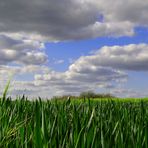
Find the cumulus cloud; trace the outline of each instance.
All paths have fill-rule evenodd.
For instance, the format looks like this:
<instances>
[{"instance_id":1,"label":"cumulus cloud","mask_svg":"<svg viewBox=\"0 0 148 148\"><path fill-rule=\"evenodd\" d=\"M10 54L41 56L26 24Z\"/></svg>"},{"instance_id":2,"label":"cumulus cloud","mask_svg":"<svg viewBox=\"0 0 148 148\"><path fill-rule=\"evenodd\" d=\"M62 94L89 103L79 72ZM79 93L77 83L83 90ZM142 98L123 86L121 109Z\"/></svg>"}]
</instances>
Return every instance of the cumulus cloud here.
<instances>
[{"instance_id":1,"label":"cumulus cloud","mask_svg":"<svg viewBox=\"0 0 148 148\"><path fill-rule=\"evenodd\" d=\"M118 97L127 98L143 98L148 96L148 93L146 92L140 91L142 90L137 90L130 88L131 89L123 88L115 88L111 89L112 94L113 94Z\"/></svg>"},{"instance_id":2,"label":"cumulus cloud","mask_svg":"<svg viewBox=\"0 0 148 148\"><path fill-rule=\"evenodd\" d=\"M22 75L32 73L32 81L24 82L18 81L14 84L18 86L24 86L22 87L16 87L15 92L16 94L21 90L20 92L24 91L29 93L28 94L36 95L40 89L48 95L50 91L52 95L63 94L78 94L83 91L90 90L95 90L101 88L111 89L118 86L114 84L119 84L127 81L128 75L124 70L137 71L147 71L148 69L147 65L148 59L148 54L147 50L148 46L147 44L140 44L136 45L132 44L131 45L121 46L105 46L95 52L91 55L81 57L73 62L69 67L67 71L63 72L59 72L52 70L45 66L30 65L18 66L9 66L0 65L0 76L6 76L8 72L18 75L18 74ZM128 93L132 94L132 91Z\"/></svg>"},{"instance_id":3,"label":"cumulus cloud","mask_svg":"<svg viewBox=\"0 0 148 148\"><path fill-rule=\"evenodd\" d=\"M148 60L148 45L146 44L129 44L131 45L119 46L105 46L98 50L97 50L95 54L91 56L82 57L77 61L78 65L83 65L84 62L86 65L91 64L95 65L93 66L99 65L105 67L110 67L116 69L124 70L139 71L147 71L148 69L148 64L147 66Z\"/></svg>"},{"instance_id":4,"label":"cumulus cloud","mask_svg":"<svg viewBox=\"0 0 148 148\"><path fill-rule=\"evenodd\" d=\"M36 65L43 64L46 62L47 62L47 56L44 51L45 50L42 50L44 47L43 43L39 42L40 41L26 40L19 40L11 38L5 35L0 35L0 62L1 66L2 64L4 65L8 64L12 62L19 64L28 64L26 65L32 64Z\"/></svg>"},{"instance_id":5,"label":"cumulus cloud","mask_svg":"<svg viewBox=\"0 0 148 148\"><path fill-rule=\"evenodd\" d=\"M29 0L23 1L15 0L11 1L5 0L0 1L0 20L1 18L0 27L0 33L18 33L36 38L44 39L52 41L74 40L104 36L112 36L133 35L135 26L143 25L148 26L148 21L147 12L148 2L139 0L137 1L133 0L129 0L126 4L124 0L115 1L111 0L103 1L105 0L61 0L63 1L55 0Z\"/></svg>"},{"instance_id":6,"label":"cumulus cloud","mask_svg":"<svg viewBox=\"0 0 148 148\"><path fill-rule=\"evenodd\" d=\"M102 11L105 17L105 20L108 22L112 21L117 22L122 22L127 21L133 23L133 24L143 26L143 25L148 26L148 16L144 14L147 14L148 12L148 8L147 10L148 5L148 1L134 0L127 0L129 1L121 0L116 1L112 0L106 0L108 1L100 0L95 0L96 4Z\"/></svg>"},{"instance_id":7,"label":"cumulus cloud","mask_svg":"<svg viewBox=\"0 0 148 148\"><path fill-rule=\"evenodd\" d=\"M106 89L115 87L113 83L118 83L123 81L127 79L127 74L121 71L112 69L113 68L106 68L99 66L89 65L85 65L85 62L82 67L74 63L74 64L70 66L68 70L64 72L57 72L49 69L48 67L44 66L37 66L33 65L21 67L22 66L0 66L0 77L2 76L3 78L1 81L1 86L5 86L4 85L9 78L9 77L5 78L5 80L3 76L7 75L9 73L8 72L13 74L17 76L22 75L29 74L29 73L34 75L34 79L33 76L31 81L29 80L21 81L15 80L13 83L12 92L13 96L15 94L27 94L33 96L42 96L47 97L55 95L72 94L78 95L80 92L88 90L95 90L101 88L106 88Z\"/></svg>"},{"instance_id":8,"label":"cumulus cloud","mask_svg":"<svg viewBox=\"0 0 148 148\"><path fill-rule=\"evenodd\" d=\"M10 96L11 94L12 96L25 94L31 96L40 96L39 94L41 93L43 97L44 96L43 94L44 94L46 88L42 87L37 87L39 86L35 85L33 76L38 73L39 74L45 74L50 72L50 69L48 67L44 66L32 65L16 66L4 65L0 65L0 93L2 94L4 87L11 78ZM50 94L46 93L45 96L48 95L47 96L47 97L52 96L50 92ZM41 92L42 90L44 92ZM49 89L48 90L49 92Z\"/></svg>"},{"instance_id":9,"label":"cumulus cloud","mask_svg":"<svg viewBox=\"0 0 148 148\"><path fill-rule=\"evenodd\" d=\"M70 65L68 70L64 72L60 72L50 71L50 73L42 75L36 75L35 78L35 84L39 86L47 86L51 85L53 86L58 90L65 92L80 92L83 90L88 90L92 89L94 90L97 88L109 88L109 89L114 87L113 83L115 82L118 84L122 83L127 81L128 75L124 72L122 72L126 70L135 71L147 71L148 69L147 63L148 61L148 54L147 50L148 46L147 44L130 44L132 45L120 46L107 46L103 47L97 51L92 55L87 56L83 56L78 59L72 64ZM134 92L130 91L131 92L127 93L133 96ZM137 94L136 92L135 95Z\"/></svg>"},{"instance_id":10,"label":"cumulus cloud","mask_svg":"<svg viewBox=\"0 0 148 148\"><path fill-rule=\"evenodd\" d=\"M64 72L60 72L50 71L49 73L43 74L35 75L35 79L34 81L35 85L41 87L46 86L50 88L50 86L56 90L56 92L61 92L61 94L78 94L83 91L89 90L93 90L101 88L106 88L106 89L115 87L113 83L122 83L122 82L127 80L127 74L121 71L106 67L102 67L99 65L97 66L92 63L86 64L85 61L77 62L81 60L79 58L78 60L71 65L70 65L68 70Z\"/></svg>"},{"instance_id":11,"label":"cumulus cloud","mask_svg":"<svg viewBox=\"0 0 148 148\"><path fill-rule=\"evenodd\" d=\"M0 65L0 74L5 75L9 72L10 76L11 75L19 74L18 75L20 74L31 73L46 73L50 71L48 67L44 66L31 65L25 66L10 66Z\"/></svg>"}]
</instances>

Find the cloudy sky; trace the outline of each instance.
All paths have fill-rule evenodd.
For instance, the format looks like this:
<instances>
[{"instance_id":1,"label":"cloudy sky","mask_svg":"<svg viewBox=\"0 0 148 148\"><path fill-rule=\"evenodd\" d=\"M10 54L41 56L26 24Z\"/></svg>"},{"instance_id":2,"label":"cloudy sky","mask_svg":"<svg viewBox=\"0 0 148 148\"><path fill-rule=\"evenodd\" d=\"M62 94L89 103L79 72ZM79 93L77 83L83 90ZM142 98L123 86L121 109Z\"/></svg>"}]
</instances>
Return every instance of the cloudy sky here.
<instances>
[{"instance_id":1,"label":"cloudy sky","mask_svg":"<svg viewBox=\"0 0 148 148\"><path fill-rule=\"evenodd\" d=\"M72 94L76 95L83 91L91 90L102 93L111 93L121 97L144 97L148 96L148 11L148 0L140 1L142 0L10 0L0 0L0 92L2 93L4 87L7 81L12 77L10 92L11 95L20 95L25 94L29 96L35 96L48 97L66 94Z\"/></svg>"}]
</instances>

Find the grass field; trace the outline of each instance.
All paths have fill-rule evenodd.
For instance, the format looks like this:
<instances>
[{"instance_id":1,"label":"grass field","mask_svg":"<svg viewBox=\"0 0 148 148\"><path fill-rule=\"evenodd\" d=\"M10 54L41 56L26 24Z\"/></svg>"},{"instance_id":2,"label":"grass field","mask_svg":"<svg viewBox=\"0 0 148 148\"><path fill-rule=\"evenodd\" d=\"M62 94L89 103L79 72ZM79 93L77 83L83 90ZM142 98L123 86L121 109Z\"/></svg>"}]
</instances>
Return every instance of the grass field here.
<instances>
[{"instance_id":1,"label":"grass field","mask_svg":"<svg viewBox=\"0 0 148 148\"><path fill-rule=\"evenodd\" d=\"M116 148L148 148L148 99L141 100L139 99L136 101L132 99L105 99L101 100L99 99L93 100L89 99L83 100L61 100L43 101L40 99L32 101L28 101L24 96L20 99L12 101L10 98L6 99L5 97L0 99L0 148L8 148L51 148L111 148L109 147Z\"/></svg>"}]
</instances>

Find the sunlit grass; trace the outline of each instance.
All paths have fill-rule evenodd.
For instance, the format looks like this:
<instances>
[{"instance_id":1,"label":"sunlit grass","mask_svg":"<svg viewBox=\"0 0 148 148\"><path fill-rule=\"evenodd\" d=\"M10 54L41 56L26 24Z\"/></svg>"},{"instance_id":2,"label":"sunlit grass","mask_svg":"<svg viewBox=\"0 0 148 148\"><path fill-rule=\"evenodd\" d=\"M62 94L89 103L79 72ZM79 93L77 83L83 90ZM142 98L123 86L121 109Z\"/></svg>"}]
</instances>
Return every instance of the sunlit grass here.
<instances>
[{"instance_id":1,"label":"sunlit grass","mask_svg":"<svg viewBox=\"0 0 148 148\"><path fill-rule=\"evenodd\" d=\"M101 100L97 99L95 100L87 99L75 100L71 99L62 101L56 100L48 101L43 101L40 99L32 101L28 101L24 96L21 99L12 101L10 98L5 99L1 98L0 103L0 147L21 148L19 147L44 148L52 148L57 147L62 148L88 148L95 147L97 148L102 147L106 148L113 147L122 148L126 147L137 148L148 147L148 103L147 99L137 101L133 101L133 99L121 99L119 102L119 99L105 99Z\"/></svg>"}]
</instances>

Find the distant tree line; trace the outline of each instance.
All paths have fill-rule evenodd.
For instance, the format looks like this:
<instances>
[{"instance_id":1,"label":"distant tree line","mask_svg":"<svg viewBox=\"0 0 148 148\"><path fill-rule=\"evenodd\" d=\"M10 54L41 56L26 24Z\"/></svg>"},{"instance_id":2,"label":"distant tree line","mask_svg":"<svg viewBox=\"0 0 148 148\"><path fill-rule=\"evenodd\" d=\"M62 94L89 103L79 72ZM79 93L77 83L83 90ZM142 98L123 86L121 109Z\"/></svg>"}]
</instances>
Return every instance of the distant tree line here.
<instances>
[{"instance_id":1,"label":"distant tree line","mask_svg":"<svg viewBox=\"0 0 148 148\"><path fill-rule=\"evenodd\" d=\"M111 94L107 93L107 94L100 93L96 93L92 91L86 91L79 94L81 95L78 96L71 95L57 96L52 98L55 99L65 99L69 98L74 99L88 99L89 98L94 99L97 98L95 99L99 98L97 99L102 98L117 98Z\"/></svg>"},{"instance_id":2,"label":"distant tree line","mask_svg":"<svg viewBox=\"0 0 148 148\"><path fill-rule=\"evenodd\" d=\"M88 91L80 93L79 99L80 98L114 98L116 97L110 94L94 93L96 92L91 91Z\"/></svg>"}]
</instances>

